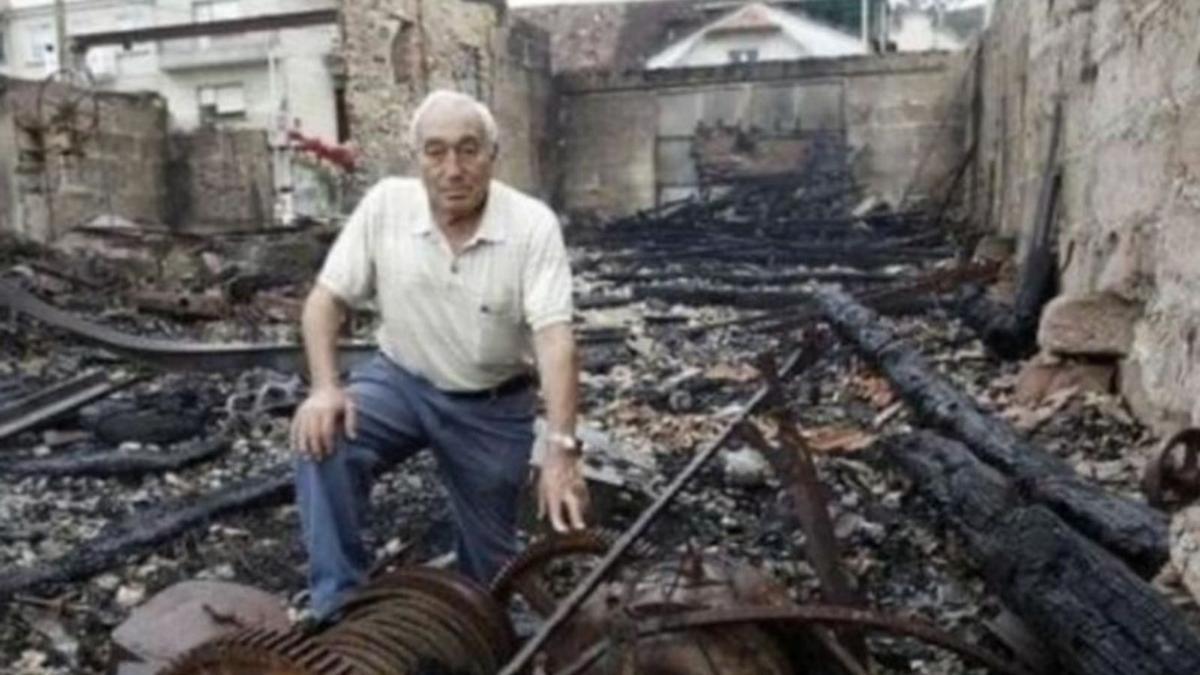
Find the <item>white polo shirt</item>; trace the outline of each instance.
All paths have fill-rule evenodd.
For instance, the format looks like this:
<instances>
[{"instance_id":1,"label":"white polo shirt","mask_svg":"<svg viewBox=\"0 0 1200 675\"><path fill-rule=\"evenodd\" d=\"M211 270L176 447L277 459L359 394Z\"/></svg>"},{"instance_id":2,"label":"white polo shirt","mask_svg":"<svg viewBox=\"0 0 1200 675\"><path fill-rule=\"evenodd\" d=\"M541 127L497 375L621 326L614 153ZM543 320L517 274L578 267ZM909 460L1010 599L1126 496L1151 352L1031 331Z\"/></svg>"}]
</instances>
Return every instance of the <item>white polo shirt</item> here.
<instances>
[{"instance_id":1,"label":"white polo shirt","mask_svg":"<svg viewBox=\"0 0 1200 675\"><path fill-rule=\"evenodd\" d=\"M528 370L532 355L532 332L555 323L571 321L573 312L571 273L558 219L546 205L498 181L492 181L478 231L456 258L433 219L424 185L416 178L385 178L372 187L354 211L330 251L317 282L352 306L375 297L382 320L377 336L382 352L402 367L431 381L436 387L448 391L475 391L490 388Z\"/></svg>"}]
</instances>

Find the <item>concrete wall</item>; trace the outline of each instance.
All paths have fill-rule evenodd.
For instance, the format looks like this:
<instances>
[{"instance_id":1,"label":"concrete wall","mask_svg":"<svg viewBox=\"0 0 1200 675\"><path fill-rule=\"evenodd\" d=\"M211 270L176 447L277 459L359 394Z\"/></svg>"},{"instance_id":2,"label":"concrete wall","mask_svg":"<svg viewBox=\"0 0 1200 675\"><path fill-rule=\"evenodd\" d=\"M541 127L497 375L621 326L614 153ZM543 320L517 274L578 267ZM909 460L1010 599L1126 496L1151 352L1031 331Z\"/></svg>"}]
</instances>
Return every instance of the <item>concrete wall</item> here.
<instances>
[{"instance_id":1,"label":"concrete wall","mask_svg":"<svg viewBox=\"0 0 1200 675\"><path fill-rule=\"evenodd\" d=\"M175 134L171 139L168 170L169 202L166 217L168 224L184 230L200 231L257 229L272 223L273 199L274 194L270 151L266 132L260 130L200 129L192 132Z\"/></svg>"},{"instance_id":2,"label":"concrete wall","mask_svg":"<svg viewBox=\"0 0 1200 675\"><path fill-rule=\"evenodd\" d=\"M1200 359L1200 267L1195 263L1200 241L1200 84L1196 57L1200 50L1200 3L1188 0L1137 3L1108 1L1043 3L1030 0L1008 0L996 4L980 62L982 105L978 125L981 147L973 175L976 219L997 231L1024 236L1029 232L1046 155L1055 96L1063 98L1065 124L1060 153L1064 174L1057 227L1063 293L1074 297L1106 290L1142 306L1133 344L1122 364L1122 387L1138 416L1155 423L1200 423Z\"/></svg>"},{"instance_id":3,"label":"concrete wall","mask_svg":"<svg viewBox=\"0 0 1200 675\"><path fill-rule=\"evenodd\" d=\"M343 53L348 85L346 91L352 137L364 154L364 183L385 175L411 173L413 165L407 135L412 112L427 93L440 87L461 90L476 96L493 108L501 124L502 146L498 177L526 190L546 197L550 157L543 142L547 137L552 91L549 76L548 38L541 31L511 22L495 4L457 0L378 0L374 2L345 2L342 13Z\"/></svg>"},{"instance_id":4,"label":"concrete wall","mask_svg":"<svg viewBox=\"0 0 1200 675\"><path fill-rule=\"evenodd\" d=\"M98 217L115 214L134 222L160 223L166 201L164 154L166 134L166 108L162 99L156 95L100 94L96 97L96 129L72 135L69 131L90 128L90 116L67 128L49 127L39 121L37 101L40 83L0 79L0 148L8 159L0 163L0 195L5 197L3 208L8 214L6 226L20 236L47 241L78 225L90 223ZM44 101L78 100L78 93L57 88L48 90ZM86 111L92 110L90 103L79 107Z\"/></svg>"},{"instance_id":5,"label":"concrete wall","mask_svg":"<svg viewBox=\"0 0 1200 675\"><path fill-rule=\"evenodd\" d=\"M903 196L940 195L947 178L963 161L967 104L967 58L960 54L909 54L647 72L622 75L594 73L559 76L562 117L560 206L570 212L608 217L654 206L657 196L655 182L661 174L655 148L665 107L690 98L706 100L716 111L698 113L702 121L761 126L758 100L776 98L776 91L795 96L802 129L825 132L835 128L845 139L854 176L866 190L894 201ZM836 121L814 120L811 111L840 105ZM781 134L786 143L795 142L791 135Z\"/></svg>"},{"instance_id":6,"label":"concrete wall","mask_svg":"<svg viewBox=\"0 0 1200 675\"><path fill-rule=\"evenodd\" d=\"M561 109L561 130L560 181L557 193L559 207L570 212L579 212L602 217L621 215L654 205L656 201L655 147L659 104L652 89L581 89L563 94Z\"/></svg>"}]
</instances>

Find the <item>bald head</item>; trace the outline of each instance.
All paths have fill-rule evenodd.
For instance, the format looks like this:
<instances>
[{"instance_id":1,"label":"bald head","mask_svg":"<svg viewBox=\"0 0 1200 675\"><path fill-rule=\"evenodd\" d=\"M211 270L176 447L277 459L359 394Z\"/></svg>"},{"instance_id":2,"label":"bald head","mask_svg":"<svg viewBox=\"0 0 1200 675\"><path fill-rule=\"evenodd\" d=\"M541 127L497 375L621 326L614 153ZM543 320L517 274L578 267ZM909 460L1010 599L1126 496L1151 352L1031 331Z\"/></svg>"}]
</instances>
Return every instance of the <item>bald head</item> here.
<instances>
[{"instance_id":1,"label":"bald head","mask_svg":"<svg viewBox=\"0 0 1200 675\"><path fill-rule=\"evenodd\" d=\"M430 208L441 223L477 222L486 200L497 150L495 121L486 107L469 96L449 91L438 91L428 96L414 114L411 127L412 143L418 155L423 181L430 200Z\"/></svg>"},{"instance_id":2,"label":"bald head","mask_svg":"<svg viewBox=\"0 0 1200 675\"><path fill-rule=\"evenodd\" d=\"M478 125L479 136L493 154L498 150L498 127L491 112L485 105L469 95L449 90L436 90L426 96L413 113L409 130L409 139L412 147L419 149L422 145L427 124L431 120L436 120L447 117L453 117L467 120L469 124Z\"/></svg>"}]
</instances>

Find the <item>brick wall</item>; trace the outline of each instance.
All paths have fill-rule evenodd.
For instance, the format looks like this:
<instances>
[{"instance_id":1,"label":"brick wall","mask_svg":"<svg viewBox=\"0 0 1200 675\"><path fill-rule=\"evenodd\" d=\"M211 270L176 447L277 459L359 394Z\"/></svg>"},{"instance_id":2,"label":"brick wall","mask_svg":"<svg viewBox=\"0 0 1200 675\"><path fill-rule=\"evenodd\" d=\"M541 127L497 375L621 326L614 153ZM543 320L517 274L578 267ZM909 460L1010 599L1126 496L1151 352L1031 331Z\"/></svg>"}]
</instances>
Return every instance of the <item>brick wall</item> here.
<instances>
[{"instance_id":1,"label":"brick wall","mask_svg":"<svg viewBox=\"0 0 1200 675\"><path fill-rule=\"evenodd\" d=\"M0 226L21 236L47 242L71 228L112 213L133 222L160 223L166 194L164 161L167 119L164 101L158 95L105 93L92 95L59 87L43 89L38 82L0 79L0 184L5 213ZM69 108L78 110L73 123L57 126L47 123L59 111Z\"/></svg>"},{"instance_id":2,"label":"brick wall","mask_svg":"<svg viewBox=\"0 0 1200 675\"><path fill-rule=\"evenodd\" d=\"M170 138L170 161L168 165L169 198L166 211L166 222L179 229L198 231L254 229L272 225L274 196L271 153L266 132L260 130L201 128L191 132L175 134Z\"/></svg>"},{"instance_id":3,"label":"brick wall","mask_svg":"<svg viewBox=\"0 0 1200 675\"><path fill-rule=\"evenodd\" d=\"M700 125L737 127L757 140L753 158L733 157L728 159L763 169L806 166L804 154L815 140L826 146L834 135L854 178L865 190L895 202L903 196L940 198L951 176L964 160L969 88L967 56L960 53L860 57L631 73L595 72L560 75L556 80L562 105L560 206L571 213L609 217L653 206L662 191L657 183L674 179L664 167L689 153L687 147L673 148L671 144L690 143L692 156L712 149L711 137L695 143ZM774 128L777 107L796 106L786 128Z\"/></svg>"},{"instance_id":4,"label":"brick wall","mask_svg":"<svg viewBox=\"0 0 1200 675\"><path fill-rule=\"evenodd\" d=\"M547 195L552 157L547 151L552 93L549 76L548 38L544 32L508 17L501 4L455 0L357 0L342 3L343 54L347 78L346 92L352 140L362 149L365 167L362 182L366 184L384 175L411 173L412 156L407 137L412 112L428 92L442 87L468 92L490 105L497 117L503 139L498 177L535 194Z\"/></svg>"},{"instance_id":5,"label":"brick wall","mask_svg":"<svg viewBox=\"0 0 1200 675\"><path fill-rule=\"evenodd\" d=\"M1190 0L1143 3L1101 2L1042 3L1028 0L999 1L978 62L980 102L976 125L981 144L971 178L976 219L991 229L1025 239L1032 227L1038 192L1046 161L1055 99L1063 100L1064 126L1059 152L1063 173L1056 225L1062 292L1069 297L1108 292L1139 306L1132 345L1121 365L1121 386L1135 412L1146 421L1165 426L1200 422L1200 270L1193 253L1200 248L1200 91L1196 56L1200 51L1200 4Z\"/></svg>"}]
</instances>

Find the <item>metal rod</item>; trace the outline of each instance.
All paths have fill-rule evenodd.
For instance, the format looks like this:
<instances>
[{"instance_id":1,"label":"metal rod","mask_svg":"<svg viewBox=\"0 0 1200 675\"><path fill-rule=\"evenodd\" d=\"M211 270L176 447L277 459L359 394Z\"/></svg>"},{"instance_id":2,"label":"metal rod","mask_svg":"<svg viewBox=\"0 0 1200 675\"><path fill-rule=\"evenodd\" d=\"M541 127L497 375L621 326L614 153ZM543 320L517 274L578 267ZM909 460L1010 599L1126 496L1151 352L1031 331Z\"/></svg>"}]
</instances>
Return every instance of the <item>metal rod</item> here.
<instances>
[{"instance_id":1,"label":"metal rod","mask_svg":"<svg viewBox=\"0 0 1200 675\"><path fill-rule=\"evenodd\" d=\"M795 607L745 607L691 611L686 613L644 618L639 618L636 623L638 637L648 637L658 634L685 631L690 629L729 625L768 623L787 623L824 626L851 626L911 637L944 648L983 665L993 672L1005 675L1030 675L1030 671L1018 664L1005 661L995 654L951 635L921 617L886 615L876 611L818 604L809 604ZM615 646L612 638L605 638L592 645L573 662L552 675L577 675L583 672L607 651Z\"/></svg>"},{"instance_id":2,"label":"metal rod","mask_svg":"<svg viewBox=\"0 0 1200 675\"><path fill-rule=\"evenodd\" d=\"M719 435L708 443L677 476L652 505L648 507L614 544L599 563L559 605L543 626L500 671L499 675L516 675L529 665L538 651L556 631L598 586L619 559L647 529L686 484L716 453L733 435L738 427L768 395L769 387L763 386L751 397L742 411L729 421ZM778 377L787 377L801 361L802 356L808 357L809 364L817 359L814 351L801 348L792 352L783 364Z\"/></svg>"},{"instance_id":3,"label":"metal rod","mask_svg":"<svg viewBox=\"0 0 1200 675\"><path fill-rule=\"evenodd\" d=\"M1029 671L1019 664L1009 662L986 650L966 642L946 632L924 619L914 616L889 616L876 611L826 605L811 604L795 607L755 607L703 610L637 621L638 636L648 636L665 632L674 632L692 628L765 622L852 626L875 629L894 634L908 636L952 651L973 660L994 672L1009 675L1029 675Z\"/></svg>"}]
</instances>

